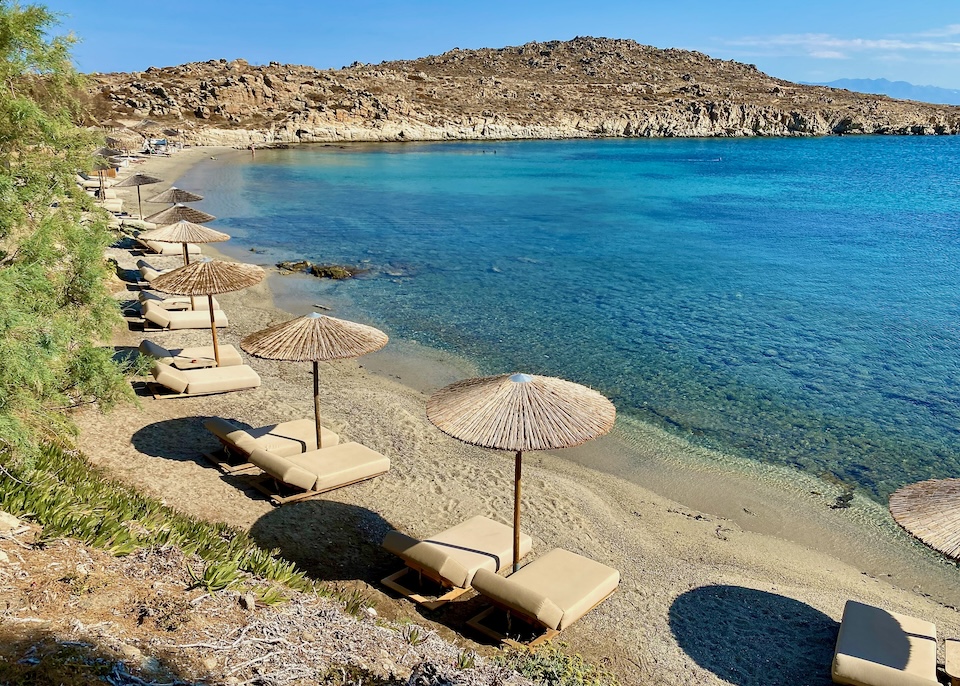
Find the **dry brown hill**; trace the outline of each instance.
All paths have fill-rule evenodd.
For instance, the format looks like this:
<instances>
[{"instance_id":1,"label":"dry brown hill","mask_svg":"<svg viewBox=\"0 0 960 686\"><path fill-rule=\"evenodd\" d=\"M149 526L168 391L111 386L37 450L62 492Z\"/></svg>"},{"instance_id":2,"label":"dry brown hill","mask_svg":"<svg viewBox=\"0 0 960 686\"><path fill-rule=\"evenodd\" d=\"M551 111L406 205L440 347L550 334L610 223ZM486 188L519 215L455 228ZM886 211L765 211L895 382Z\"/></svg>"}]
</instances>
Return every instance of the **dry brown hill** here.
<instances>
[{"instance_id":1,"label":"dry brown hill","mask_svg":"<svg viewBox=\"0 0 960 686\"><path fill-rule=\"evenodd\" d=\"M99 122L114 118L133 123L147 118L182 131L187 142L242 145L266 142L550 138L613 136L638 137L863 134L954 134L960 132L960 107L924 104L818 86L800 85L768 76L751 65L715 59L701 53L644 46L631 40L584 37L496 49L453 50L438 56L329 70L275 63L256 67L243 60L215 60L129 73L91 75L92 108Z\"/></svg>"}]
</instances>

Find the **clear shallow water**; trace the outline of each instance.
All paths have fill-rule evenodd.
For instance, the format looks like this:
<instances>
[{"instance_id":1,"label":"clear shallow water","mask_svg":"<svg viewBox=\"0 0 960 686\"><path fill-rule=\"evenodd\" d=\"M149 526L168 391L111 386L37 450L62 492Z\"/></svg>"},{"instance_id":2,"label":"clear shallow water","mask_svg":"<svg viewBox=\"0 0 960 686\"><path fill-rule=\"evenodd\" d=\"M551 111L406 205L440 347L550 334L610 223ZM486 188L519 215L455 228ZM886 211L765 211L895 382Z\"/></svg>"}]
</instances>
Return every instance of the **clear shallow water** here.
<instances>
[{"instance_id":1,"label":"clear shallow water","mask_svg":"<svg viewBox=\"0 0 960 686\"><path fill-rule=\"evenodd\" d=\"M340 315L367 319L396 336L447 349L475 360L486 373L521 370L564 377L592 385L610 396L620 410L719 451L855 482L877 498L918 478L960 475L960 270L960 138L832 138L826 139L490 142L303 148L263 152L200 165L177 184L208 196L199 206L221 218L212 224L236 237L225 249L239 256L251 245L265 251L259 263L296 258L369 266L369 276L343 283L290 280L308 302L334 302Z\"/></svg>"}]
</instances>

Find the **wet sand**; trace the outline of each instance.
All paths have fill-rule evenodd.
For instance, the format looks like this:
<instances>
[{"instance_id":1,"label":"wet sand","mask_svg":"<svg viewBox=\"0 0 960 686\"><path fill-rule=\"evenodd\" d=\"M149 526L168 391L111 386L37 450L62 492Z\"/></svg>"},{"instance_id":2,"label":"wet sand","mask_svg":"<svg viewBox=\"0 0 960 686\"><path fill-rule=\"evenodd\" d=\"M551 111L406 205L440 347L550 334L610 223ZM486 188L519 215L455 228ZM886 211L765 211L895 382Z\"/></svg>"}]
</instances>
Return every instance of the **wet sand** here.
<instances>
[{"instance_id":1,"label":"wet sand","mask_svg":"<svg viewBox=\"0 0 960 686\"><path fill-rule=\"evenodd\" d=\"M849 598L936 621L942 638L960 636L958 570L915 544L894 525L878 504L856 498L852 509L830 509L841 489L795 472L749 464L705 451L648 426L626 426L623 418L611 436L559 454L531 453L524 457L523 529L534 538L534 557L561 546L618 568L624 576L619 592L562 634L573 650L610 665L625 684L828 684L833 645L844 602ZM471 597L433 613L424 613L383 589L377 580L400 567L378 544L389 527L424 537L479 513L508 522L512 511L512 456L466 446L440 433L424 417L427 393L453 380L473 374L468 362L403 341L357 361L320 364L324 421L346 440L356 440L389 456L393 465L388 475L283 508L274 508L240 479L223 476L201 457L217 445L201 424L210 415L240 419L254 426L312 416L309 365L248 359L264 380L260 389L240 393L160 401L143 396L140 408L122 408L106 416L90 411L80 415L80 446L95 463L183 511L248 529L264 546L275 547L318 578L366 589L384 616L413 618L462 643L476 639L461 622L482 606ZM218 297L231 320L220 341L236 345L244 335L289 317L275 307L275 293L285 277L274 276L256 288ZM170 158L153 159L137 168L173 181L196 161L219 155L248 153L190 148ZM209 344L209 330L149 334L166 347ZM136 330L118 332L115 346L135 346L144 335ZM123 249L110 249L122 268L131 268L137 258ZM278 301L299 316L312 305L283 300ZM178 258L149 258L160 266L176 266Z\"/></svg>"}]
</instances>

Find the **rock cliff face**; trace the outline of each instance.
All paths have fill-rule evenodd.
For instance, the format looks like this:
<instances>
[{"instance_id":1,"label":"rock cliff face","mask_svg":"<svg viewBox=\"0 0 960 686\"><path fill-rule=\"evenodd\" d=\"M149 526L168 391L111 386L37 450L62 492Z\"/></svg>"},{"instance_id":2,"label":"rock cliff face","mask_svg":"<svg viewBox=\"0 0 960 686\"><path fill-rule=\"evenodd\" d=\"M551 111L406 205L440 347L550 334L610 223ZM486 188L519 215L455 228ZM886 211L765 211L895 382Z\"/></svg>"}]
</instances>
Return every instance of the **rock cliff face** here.
<instances>
[{"instance_id":1,"label":"rock cliff face","mask_svg":"<svg viewBox=\"0 0 960 686\"><path fill-rule=\"evenodd\" d=\"M245 145L257 143L602 137L699 137L852 134L960 134L960 107L930 105L824 87L800 85L767 76L751 65L713 59L701 53L644 46L629 40L577 38L564 42L535 43L498 49L453 50L438 56L372 65L356 64L335 71L288 65L251 66L243 60L214 60L128 74L94 74L91 79L90 103L97 119L150 120L181 131L184 141L196 144Z\"/></svg>"}]
</instances>

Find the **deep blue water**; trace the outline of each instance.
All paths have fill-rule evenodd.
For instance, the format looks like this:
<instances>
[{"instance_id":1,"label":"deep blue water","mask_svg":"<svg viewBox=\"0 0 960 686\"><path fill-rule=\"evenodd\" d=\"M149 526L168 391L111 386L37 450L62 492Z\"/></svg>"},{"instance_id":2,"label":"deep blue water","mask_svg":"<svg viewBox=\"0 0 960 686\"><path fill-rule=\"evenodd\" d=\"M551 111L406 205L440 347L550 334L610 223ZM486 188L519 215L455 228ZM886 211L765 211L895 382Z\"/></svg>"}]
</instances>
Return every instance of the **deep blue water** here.
<instances>
[{"instance_id":1,"label":"deep blue water","mask_svg":"<svg viewBox=\"0 0 960 686\"><path fill-rule=\"evenodd\" d=\"M269 151L201 165L177 184L208 196L199 206L220 218L211 224L235 236L227 250L262 249L260 263L302 257L318 262L362 264L371 270L365 278L339 283L295 280L312 301L336 302L338 315L365 319L396 335L476 359L485 373L519 370L568 378L597 387L624 412L725 452L855 482L879 497L906 482L936 476L960 476L960 180L960 138L843 138L817 139L567 141L326 146Z\"/></svg>"}]
</instances>

